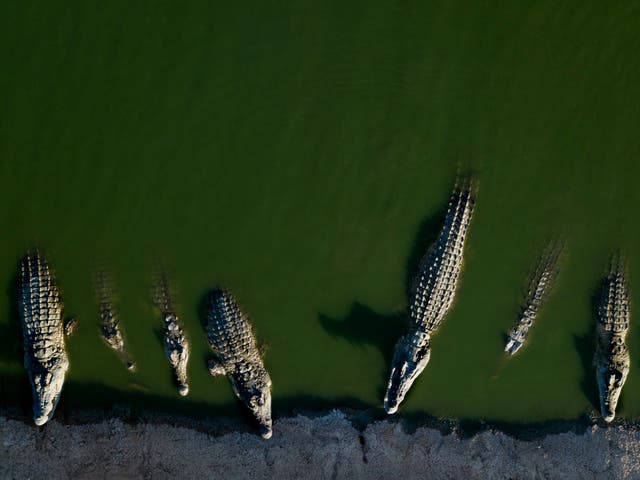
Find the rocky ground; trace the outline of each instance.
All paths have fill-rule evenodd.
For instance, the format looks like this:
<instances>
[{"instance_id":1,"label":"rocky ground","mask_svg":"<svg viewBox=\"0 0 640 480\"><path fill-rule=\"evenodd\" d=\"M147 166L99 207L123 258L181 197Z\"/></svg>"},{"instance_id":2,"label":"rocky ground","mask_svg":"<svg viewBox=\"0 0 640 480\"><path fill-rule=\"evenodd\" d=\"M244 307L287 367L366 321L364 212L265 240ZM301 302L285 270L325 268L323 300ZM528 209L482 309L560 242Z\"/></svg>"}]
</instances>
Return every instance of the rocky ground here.
<instances>
[{"instance_id":1,"label":"rocky ground","mask_svg":"<svg viewBox=\"0 0 640 480\"><path fill-rule=\"evenodd\" d=\"M228 478L237 479L288 478L338 479L489 478L519 479L538 478L640 478L640 432L634 426L589 427L582 433L552 433L534 440L517 439L498 431L487 430L468 437L425 427L408 432L399 422L385 421L373 422L360 431L339 410L314 418L299 416L275 421L273 439L265 440L250 432L215 435L199 429L152 423L126 423L118 419L94 423L66 425L55 419L40 429L19 420L0 416L0 478L154 478Z\"/></svg>"}]
</instances>

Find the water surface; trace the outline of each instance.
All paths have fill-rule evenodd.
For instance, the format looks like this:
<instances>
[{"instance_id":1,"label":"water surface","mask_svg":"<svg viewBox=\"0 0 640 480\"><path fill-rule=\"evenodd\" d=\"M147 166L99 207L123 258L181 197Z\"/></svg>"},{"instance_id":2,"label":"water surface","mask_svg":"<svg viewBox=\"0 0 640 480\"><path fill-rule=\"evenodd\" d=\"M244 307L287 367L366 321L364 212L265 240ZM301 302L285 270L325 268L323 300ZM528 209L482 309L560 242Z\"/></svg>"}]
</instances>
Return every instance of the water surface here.
<instances>
[{"instance_id":1,"label":"water surface","mask_svg":"<svg viewBox=\"0 0 640 480\"><path fill-rule=\"evenodd\" d=\"M592 2L478 2L461 0L424 2L253 2L236 5L204 1L178 2L4 2L0 8L0 206L0 282L5 293L0 299L0 394L4 404L29 406L13 288L18 262L26 248L37 244L49 254L64 292L66 311L79 319L79 332L69 341L71 366L61 411L123 403L178 411L238 414L228 382L209 377L204 364L208 354L200 306L207 290L216 285L230 286L252 316L259 338L270 345L266 361L274 382L274 408L380 407L393 345L403 326L407 281L420 253L437 229L457 172L476 171L481 186L456 306L433 341L432 360L403 405L401 412L518 422L578 417L591 410L594 385L591 367L592 297L614 248L628 251L633 303L639 305L640 227L637 222L640 97L640 3L616 7ZM569 252L556 288L532 333L530 344L510 361L501 354L506 333L516 320L528 272L550 234L565 233ZM157 334L162 322L149 301L150 274L159 257L173 270L179 310L193 345L189 399L179 398ZM129 374L98 336L98 314L90 283L92 265L107 257L116 271L122 326L139 371ZM624 417L640 416L640 374L635 360L619 408ZM629 341L632 358L640 358L640 331L634 309Z\"/></svg>"}]
</instances>

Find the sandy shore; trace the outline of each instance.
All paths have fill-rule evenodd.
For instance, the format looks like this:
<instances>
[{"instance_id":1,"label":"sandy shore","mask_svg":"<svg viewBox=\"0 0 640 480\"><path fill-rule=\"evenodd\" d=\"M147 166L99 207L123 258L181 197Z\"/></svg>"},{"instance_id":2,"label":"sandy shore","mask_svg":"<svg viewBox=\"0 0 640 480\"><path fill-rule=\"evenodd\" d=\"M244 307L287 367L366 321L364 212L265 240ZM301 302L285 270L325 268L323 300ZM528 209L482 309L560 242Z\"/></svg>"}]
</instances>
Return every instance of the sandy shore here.
<instances>
[{"instance_id":1,"label":"sandy shore","mask_svg":"<svg viewBox=\"0 0 640 480\"><path fill-rule=\"evenodd\" d=\"M293 478L331 479L422 478L518 478L640 478L640 433L636 427L588 427L584 433L554 433L535 440L517 439L498 431L487 430L466 438L455 434L444 434L434 428L420 428L408 433L399 422L375 421L359 432L342 412L335 411L323 416L312 418L300 416L278 420L275 424L273 439L266 441L254 434L244 432L213 435L198 429L151 423L129 424L117 419L96 423L65 425L55 420L40 429L18 420L0 417L0 478L201 478L206 477L242 479Z\"/></svg>"}]
</instances>

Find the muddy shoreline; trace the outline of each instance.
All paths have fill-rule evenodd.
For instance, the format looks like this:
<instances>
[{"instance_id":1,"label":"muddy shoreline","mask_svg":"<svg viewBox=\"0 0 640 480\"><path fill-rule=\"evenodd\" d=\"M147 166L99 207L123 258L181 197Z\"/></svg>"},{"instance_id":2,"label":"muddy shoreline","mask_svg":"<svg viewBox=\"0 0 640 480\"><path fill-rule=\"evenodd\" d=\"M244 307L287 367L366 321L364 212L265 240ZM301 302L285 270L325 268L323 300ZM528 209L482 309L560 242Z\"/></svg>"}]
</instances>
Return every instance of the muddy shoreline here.
<instances>
[{"instance_id":1,"label":"muddy shoreline","mask_svg":"<svg viewBox=\"0 0 640 480\"><path fill-rule=\"evenodd\" d=\"M56 418L42 428L34 427L25 416L0 415L0 478L38 478L46 474L48 478L196 478L206 475L222 478L387 478L401 475L408 478L557 478L636 478L640 476L640 426L635 422L619 422L610 426L584 419L525 426L516 436L488 424L469 425L462 421L428 421L423 426L406 419L369 419L371 412L334 410L330 412L301 414L275 419L273 439L265 441L240 420L197 420L148 414L131 418L121 414L107 419L104 412L88 412L66 423Z\"/></svg>"}]
</instances>

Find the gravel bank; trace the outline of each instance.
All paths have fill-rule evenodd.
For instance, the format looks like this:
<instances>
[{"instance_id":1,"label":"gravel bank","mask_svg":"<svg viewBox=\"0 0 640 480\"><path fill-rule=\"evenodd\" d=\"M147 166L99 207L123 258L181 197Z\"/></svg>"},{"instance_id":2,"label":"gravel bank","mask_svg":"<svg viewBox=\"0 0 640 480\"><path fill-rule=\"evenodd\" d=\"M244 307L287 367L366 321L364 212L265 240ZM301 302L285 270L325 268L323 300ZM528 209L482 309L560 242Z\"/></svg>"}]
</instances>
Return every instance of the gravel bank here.
<instances>
[{"instance_id":1,"label":"gravel bank","mask_svg":"<svg viewBox=\"0 0 640 480\"><path fill-rule=\"evenodd\" d=\"M537 440L519 440L498 431L484 431L466 439L431 428L419 428L412 433L406 432L400 423L383 421L371 423L361 432L354 428L342 412L335 411L320 417L312 418L301 416L276 420L273 439L265 441L255 434L235 433L214 436L195 429L151 423L128 424L118 419L93 424L65 425L54 420L40 429L16 420L0 417L0 478L154 478L200 478L207 477L240 479L295 478L331 479L436 478L640 478L640 432L634 427L589 427L583 434L569 433L550 434Z\"/></svg>"}]
</instances>

